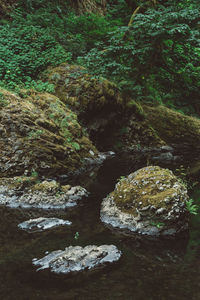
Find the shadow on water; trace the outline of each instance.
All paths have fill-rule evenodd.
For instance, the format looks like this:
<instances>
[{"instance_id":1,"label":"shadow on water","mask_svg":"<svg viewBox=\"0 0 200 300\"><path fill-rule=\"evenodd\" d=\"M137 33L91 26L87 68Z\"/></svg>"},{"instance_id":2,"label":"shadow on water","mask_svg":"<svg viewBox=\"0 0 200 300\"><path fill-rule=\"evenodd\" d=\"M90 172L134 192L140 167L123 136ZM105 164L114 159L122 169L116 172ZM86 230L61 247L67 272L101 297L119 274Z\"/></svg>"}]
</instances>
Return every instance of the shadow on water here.
<instances>
[{"instance_id":1,"label":"shadow on water","mask_svg":"<svg viewBox=\"0 0 200 300\"><path fill-rule=\"evenodd\" d=\"M133 300L192 299L196 300L200 299L200 262L199 258L200 248L200 220L199 216L192 217L191 224L190 237L181 237L171 240L144 239L138 236L126 236L111 230L100 222L99 214L102 198L112 191L117 180L122 175L126 175L135 170L144 166L139 160L134 162L113 159L105 162L96 175L91 173L83 178L75 178L78 184L87 183L90 190L90 196L77 207L60 211L23 210L0 207L0 299L4 300L11 299L27 300L42 299L54 300L77 299L104 299L109 300L118 299ZM119 262L91 272L86 272L69 276L55 275L46 270L36 272L31 259L43 257L47 251L51 252L72 245L85 246L89 244L114 244L121 250L123 254ZM16 227L21 221L40 216L55 216L72 221L72 226L60 227L42 232L28 233L20 230ZM200 197L199 189L197 188L193 195L197 201ZM74 237L76 232L80 233L77 241Z\"/></svg>"}]
</instances>

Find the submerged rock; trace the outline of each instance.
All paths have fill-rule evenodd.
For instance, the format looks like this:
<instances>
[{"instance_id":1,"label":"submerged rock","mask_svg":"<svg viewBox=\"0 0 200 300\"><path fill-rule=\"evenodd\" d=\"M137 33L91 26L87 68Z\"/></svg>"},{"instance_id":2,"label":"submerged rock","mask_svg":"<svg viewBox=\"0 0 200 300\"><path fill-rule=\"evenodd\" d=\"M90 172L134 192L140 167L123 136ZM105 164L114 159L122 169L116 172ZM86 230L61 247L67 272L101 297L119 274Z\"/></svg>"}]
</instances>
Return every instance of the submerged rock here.
<instances>
[{"instance_id":1,"label":"submerged rock","mask_svg":"<svg viewBox=\"0 0 200 300\"><path fill-rule=\"evenodd\" d=\"M72 247L74 246L67 247L64 251L60 250L54 251L46 256L40 259L33 259L33 264L39 268L36 270L41 270L49 268L53 272L59 274L61 273L66 274L73 272L77 272L87 270L89 270L100 267L113 262L118 261L121 256L121 251L118 250L116 246L112 245L106 245L98 246L90 245L83 248L79 246Z\"/></svg>"},{"instance_id":2,"label":"submerged rock","mask_svg":"<svg viewBox=\"0 0 200 300\"><path fill-rule=\"evenodd\" d=\"M105 223L110 224L111 226L129 230L130 231L148 235L156 235L171 236L188 229L188 212L186 208L186 202L188 199L187 191L185 186L170 170L161 168L157 166L150 166L141 169L120 180L116 185L115 190L106 197L103 201L101 209L101 220Z\"/></svg>"},{"instance_id":3,"label":"submerged rock","mask_svg":"<svg viewBox=\"0 0 200 300\"><path fill-rule=\"evenodd\" d=\"M45 180L45 181L33 184L27 177L16 177L12 178L2 178L0 181L0 205L5 205L11 207L33 208L52 209L62 209L68 207L72 207L76 205L78 200L82 199L84 197L88 196L87 190L80 186L76 186L72 187L69 185L60 186L55 180L49 181Z\"/></svg>"},{"instance_id":4,"label":"submerged rock","mask_svg":"<svg viewBox=\"0 0 200 300\"><path fill-rule=\"evenodd\" d=\"M38 218L29 220L19 224L18 226L20 229L32 232L41 231L59 226L64 225L68 225L68 226L72 224L70 221L56 218L50 218L40 217Z\"/></svg>"}]
</instances>

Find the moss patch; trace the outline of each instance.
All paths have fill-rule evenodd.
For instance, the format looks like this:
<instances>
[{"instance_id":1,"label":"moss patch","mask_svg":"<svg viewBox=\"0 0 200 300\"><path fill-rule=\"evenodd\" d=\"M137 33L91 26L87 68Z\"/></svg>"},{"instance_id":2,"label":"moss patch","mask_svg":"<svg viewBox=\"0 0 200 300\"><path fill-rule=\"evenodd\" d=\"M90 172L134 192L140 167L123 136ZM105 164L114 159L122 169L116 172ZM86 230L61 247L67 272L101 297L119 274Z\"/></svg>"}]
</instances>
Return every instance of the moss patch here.
<instances>
[{"instance_id":1,"label":"moss patch","mask_svg":"<svg viewBox=\"0 0 200 300\"><path fill-rule=\"evenodd\" d=\"M0 161L1 165L0 172L0 176L5 177L16 175L21 175L25 172L30 175L33 170L43 175L62 173L66 173L72 171L81 166L85 157L91 157L90 150L97 154L97 151L88 138L83 132L82 128L78 122L76 114L73 112L62 102L56 97L47 93L40 93L28 90L26 98L22 98L5 90L0 90L0 92L7 103L0 111L0 129L1 133L0 140Z\"/></svg>"},{"instance_id":2,"label":"moss patch","mask_svg":"<svg viewBox=\"0 0 200 300\"><path fill-rule=\"evenodd\" d=\"M200 146L200 120L196 118L187 116L172 110L163 106L159 106L153 107L144 105L143 108L146 114L146 118L147 118L150 124L161 138L162 139L169 144L187 144L195 148Z\"/></svg>"},{"instance_id":3,"label":"moss patch","mask_svg":"<svg viewBox=\"0 0 200 300\"><path fill-rule=\"evenodd\" d=\"M101 109L108 104L112 106L117 105L123 105L124 100L119 90L115 84L105 79L97 79L88 74L84 68L80 66L74 65L70 65L65 63L55 68L50 68L44 73L42 77L55 85L55 94L65 103L78 112L78 114L82 113L86 113L93 110Z\"/></svg>"},{"instance_id":4,"label":"moss patch","mask_svg":"<svg viewBox=\"0 0 200 300\"><path fill-rule=\"evenodd\" d=\"M136 172L131 174L127 177L120 180L116 187L115 191L111 193L111 195L117 205L122 211L130 213L137 216L139 210L141 210L150 206L157 210L161 208L169 210L173 204L173 199L178 196L180 201L184 202L186 190L184 186L170 170L161 168L156 166L151 166L141 169ZM184 191L183 195L180 191Z\"/></svg>"}]
</instances>

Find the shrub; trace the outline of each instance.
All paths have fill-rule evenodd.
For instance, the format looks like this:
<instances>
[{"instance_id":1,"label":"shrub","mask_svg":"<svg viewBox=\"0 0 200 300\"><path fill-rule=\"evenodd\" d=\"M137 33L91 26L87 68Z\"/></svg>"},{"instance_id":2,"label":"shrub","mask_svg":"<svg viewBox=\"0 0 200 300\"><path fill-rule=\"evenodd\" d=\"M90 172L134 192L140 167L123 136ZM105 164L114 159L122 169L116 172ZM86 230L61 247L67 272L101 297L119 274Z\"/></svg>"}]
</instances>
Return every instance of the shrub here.
<instances>
[{"instance_id":1,"label":"shrub","mask_svg":"<svg viewBox=\"0 0 200 300\"><path fill-rule=\"evenodd\" d=\"M79 58L79 62L86 66L94 75L103 76L115 81L118 85L129 94L139 100L149 102L165 103L172 107L175 106L187 106L199 101L200 73L199 61L200 57L200 35L198 27L198 9L188 6L183 7L181 3L165 7L160 5L155 9L149 9L144 13L138 13L135 17L133 24L129 29L123 25L111 33L107 45L100 43L84 57ZM126 39L124 37L126 32Z\"/></svg>"},{"instance_id":2,"label":"shrub","mask_svg":"<svg viewBox=\"0 0 200 300\"><path fill-rule=\"evenodd\" d=\"M23 86L28 87L32 86L37 87L38 85L42 88L42 83L35 82L39 73L45 69L51 64L54 65L59 64L70 59L71 55L70 53L65 51L63 47L50 35L48 34L47 30L34 26L28 26L20 24L17 26L11 23L11 25L7 24L0 27L0 45L1 43L0 52L0 86L6 86L12 89L18 86ZM43 88L45 88L45 84L43 84Z\"/></svg>"}]
</instances>

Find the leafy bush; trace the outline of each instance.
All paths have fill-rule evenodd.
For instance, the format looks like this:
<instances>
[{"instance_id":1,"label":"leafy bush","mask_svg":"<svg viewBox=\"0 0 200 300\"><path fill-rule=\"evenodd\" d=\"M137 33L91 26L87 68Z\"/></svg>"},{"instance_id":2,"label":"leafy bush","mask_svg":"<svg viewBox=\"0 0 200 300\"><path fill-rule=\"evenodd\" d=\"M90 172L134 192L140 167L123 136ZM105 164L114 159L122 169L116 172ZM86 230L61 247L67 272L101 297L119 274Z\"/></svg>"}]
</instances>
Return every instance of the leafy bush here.
<instances>
[{"instance_id":1,"label":"leafy bush","mask_svg":"<svg viewBox=\"0 0 200 300\"><path fill-rule=\"evenodd\" d=\"M184 6L184 8L180 5L172 5L168 7L160 6L156 9L148 9L145 13L141 13L136 15L132 26L129 29L123 25L110 34L110 38L107 44L99 43L96 48L92 49L85 57L79 58L79 62L85 65L94 75L103 76L115 81L118 85L129 94L142 101L162 103L163 102L170 106L187 106L199 101L200 73L199 61L200 57L200 40L198 11L200 10Z\"/></svg>"},{"instance_id":2,"label":"leafy bush","mask_svg":"<svg viewBox=\"0 0 200 300\"><path fill-rule=\"evenodd\" d=\"M10 88L14 88L21 85L22 86L29 87L33 85L35 86L39 85L34 81L37 79L38 73L44 70L50 64L55 65L70 59L70 53L65 51L63 47L57 43L55 39L45 30L36 26L17 25L9 24L0 27L0 82L0 86L7 86ZM40 82L40 88L46 86Z\"/></svg>"},{"instance_id":3,"label":"leafy bush","mask_svg":"<svg viewBox=\"0 0 200 300\"><path fill-rule=\"evenodd\" d=\"M66 1L45 1L37 1L32 2L32 9L28 8L29 6L27 0L26 0L24 4L27 9L19 8L12 14L14 24L26 24L26 26L36 26L47 30L48 33L68 51L72 52L74 58L79 55L82 55L92 48L96 42L105 40L108 31L115 29L115 24L111 24L105 17L93 14L87 14L78 16L67 6Z\"/></svg>"},{"instance_id":4,"label":"leafy bush","mask_svg":"<svg viewBox=\"0 0 200 300\"><path fill-rule=\"evenodd\" d=\"M190 213L191 214L197 215L198 213L198 206L194 204L194 203L193 199L189 199L186 203L186 207L187 209Z\"/></svg>"}]
</instances>

